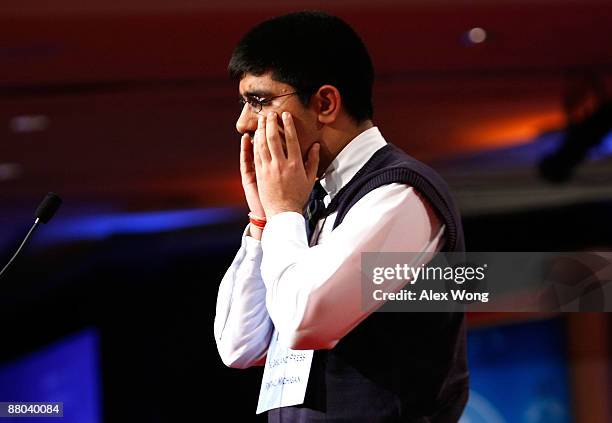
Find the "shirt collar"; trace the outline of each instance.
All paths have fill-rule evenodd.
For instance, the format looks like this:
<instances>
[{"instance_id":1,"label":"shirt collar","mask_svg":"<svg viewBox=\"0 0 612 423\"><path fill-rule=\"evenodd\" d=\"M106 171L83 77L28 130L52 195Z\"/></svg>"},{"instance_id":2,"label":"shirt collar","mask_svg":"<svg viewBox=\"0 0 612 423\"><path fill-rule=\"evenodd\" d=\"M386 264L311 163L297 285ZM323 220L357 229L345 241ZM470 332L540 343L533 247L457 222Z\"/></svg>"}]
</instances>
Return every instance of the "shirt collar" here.
<instances>
[{"instance_id":1,"label":"shirt collar","mask_svg":"<svg viewBox=\"0 0 612 423\"><path fill-rule=\"evenodd\" d=\"M353 177L363 166L377 150L385 146L387 143L380 132L378 128L375 126L362 132L347 144L334 159L328 167L320 180L321 184L330 197L324 202L328 203Z\"/></svg>"}]
</instances>

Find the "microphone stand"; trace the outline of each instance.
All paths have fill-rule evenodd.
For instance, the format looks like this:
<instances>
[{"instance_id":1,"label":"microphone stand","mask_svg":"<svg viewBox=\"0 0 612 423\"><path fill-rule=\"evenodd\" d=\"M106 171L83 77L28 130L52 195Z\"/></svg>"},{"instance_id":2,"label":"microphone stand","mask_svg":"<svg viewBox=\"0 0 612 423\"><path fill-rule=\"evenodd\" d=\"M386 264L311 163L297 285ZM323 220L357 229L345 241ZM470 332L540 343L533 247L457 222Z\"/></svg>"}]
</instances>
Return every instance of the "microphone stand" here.
<instances>
[{"instance_id":1,"label":"microphone stand","mask_svg":"<svg viewBox=\"0 0 612 423\"><path fill-rule=\"evenodd\" d=\"M35 222L34 223L31 227L26 236L20 245L15 253L9 261L0 272L0 276L1 278L4 273L9 267L18 255L23 247L29 239L35 229L39 224L40 220L40 218L36 218Z\"/></svg>"}]
</instances>

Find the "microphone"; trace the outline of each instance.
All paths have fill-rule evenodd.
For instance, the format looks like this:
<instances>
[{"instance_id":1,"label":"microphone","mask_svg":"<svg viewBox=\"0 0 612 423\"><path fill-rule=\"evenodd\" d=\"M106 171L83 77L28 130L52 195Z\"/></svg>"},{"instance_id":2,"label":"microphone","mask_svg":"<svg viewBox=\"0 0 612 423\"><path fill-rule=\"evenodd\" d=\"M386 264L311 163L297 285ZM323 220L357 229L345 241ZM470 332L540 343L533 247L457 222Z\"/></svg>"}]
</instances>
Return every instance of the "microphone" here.
<instances>
[{"instance_id":1,"label":"microphone","mask_svg":"<svg viewBox=\"0 0 612 423\"><path fill-rule=\"evenodd\" d=\"M62 199L56 194L50 191L43 200L37 209L34 216L45 224L52 218L59 208L62 203Z\"/></svg>"},{"instance_id":2,"label":"microphone","mask_svg":"<svg viewBox=\"0 0 612 423\"><path fill-rule=\"evenodd\" d=\"M40 222L45 224L48 223L57 211L62 203L62 199L56 194L52 192L49 192L38 207L35 213L36 220L15 253L9 261L0 272L0 278L3 275L15 259L31 236L33 232Z\"/></svg>"}]
</instances>

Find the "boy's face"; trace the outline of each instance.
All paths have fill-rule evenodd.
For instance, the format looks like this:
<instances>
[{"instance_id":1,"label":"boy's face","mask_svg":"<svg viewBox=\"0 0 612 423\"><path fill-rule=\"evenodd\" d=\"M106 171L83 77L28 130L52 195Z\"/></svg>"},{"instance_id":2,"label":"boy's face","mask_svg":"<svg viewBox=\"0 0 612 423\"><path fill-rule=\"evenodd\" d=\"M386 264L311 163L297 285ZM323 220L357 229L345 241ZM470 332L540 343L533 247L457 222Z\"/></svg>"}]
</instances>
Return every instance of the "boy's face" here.
<instances>
[{"instance_id":1,"label":"boy's face","mask_svg":"<svg viewBox=\"0 0 612 423\"><path fill-rule=\"evenodd\" d=\"M268 116L268 112L276 112L279 129L284 144L284 131L282 121L280 117L282 112L288 112L292 115L303 158L311 145L318 141L317 116L316 111L303 106L296 94L288 95L265 102L263 108L258 114L248 102L249 99L255 97L262 100L281 95L292 93L296 91L292 86L272 79L269 72L260 76L248 74L243 77L239 84L239 94L246 102L236 123L236 129L240 134L249 133L252 140L257 126L257 120L260 115Z\"/></svg>"}]
</instances>

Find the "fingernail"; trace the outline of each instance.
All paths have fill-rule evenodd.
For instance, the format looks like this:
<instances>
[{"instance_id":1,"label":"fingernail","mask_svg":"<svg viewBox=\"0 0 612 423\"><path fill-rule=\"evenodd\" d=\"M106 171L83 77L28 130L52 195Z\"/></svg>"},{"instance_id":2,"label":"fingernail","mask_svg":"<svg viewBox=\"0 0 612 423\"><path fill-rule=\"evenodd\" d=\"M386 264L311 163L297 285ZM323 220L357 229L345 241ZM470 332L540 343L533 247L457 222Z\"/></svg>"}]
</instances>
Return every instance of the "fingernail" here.
<instances>
[{"instance_id":1,"label":"fingernail","mask_svg":"<svg viewBox=\"0 0 612 423\"><path fill-rule=\"evenodd\" d=\"M276 117L276 113L274 112L269 112L268 114L268 118L273 119Z\"/></svg>"},{"instance_id":2,"label":"fingernail","mask_svg":"<svg viewBox=\"0 0 612 423\"><path fill-rule=\"evenodd\" d=\"M289 113L287 112L283 112L282 115L283 119L286 120L289 118Z\"/></svg>"}]
</instances>

